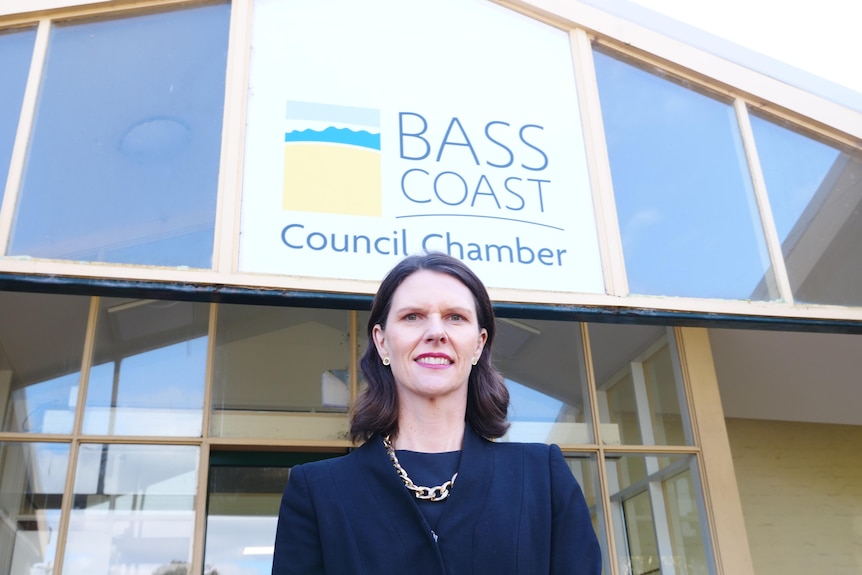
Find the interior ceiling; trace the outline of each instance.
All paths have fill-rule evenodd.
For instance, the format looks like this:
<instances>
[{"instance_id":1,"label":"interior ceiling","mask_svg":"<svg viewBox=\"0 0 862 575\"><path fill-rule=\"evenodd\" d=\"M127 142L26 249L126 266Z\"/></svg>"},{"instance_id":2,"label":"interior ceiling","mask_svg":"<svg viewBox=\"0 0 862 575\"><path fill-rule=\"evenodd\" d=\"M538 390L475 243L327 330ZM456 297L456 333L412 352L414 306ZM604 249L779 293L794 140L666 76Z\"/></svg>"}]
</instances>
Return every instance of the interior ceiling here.
<instances>
[{"instance_id":1,"label":"interior ceiling","mask_svg":"<svg viewBox=\"0 0 862 575\"><path fill-rule=\"evenodd\" d=\"M862 425L862 379L858 360L862 355L862 337L852 335L745 330L710 329L710 337L725 415L729 417ZM85 297L7 293L0 300L0 370L12 370L19 381L34 382L76 371L80 368L88 301ZM590 331L597 381L604 381L661 336L665 328L653 326L619 326L607 324L591 324ZM518 320L540 329L543 337L536 337L543 360L530 363L530 373L523 373L524 380L545 389L541 391L563 398L572 393L554 389L559 384L561 366L552 358L569 357L569 364L562 369L580 369L580 357L571 351L577 331L571 323Z\"/></svg>"},{"instance_id":2,"label":"interior ceiling","mask_svg":"<svg viewBox=\"0 0 862 575\"><path fill-rule=\"evenodd\" d=\"M862 355L862 337L857 335L710 329L710 338L725 416L729 418L743 418L862 425L862 379L859 368L859 359Z\"/></svg>"}]
</instances>

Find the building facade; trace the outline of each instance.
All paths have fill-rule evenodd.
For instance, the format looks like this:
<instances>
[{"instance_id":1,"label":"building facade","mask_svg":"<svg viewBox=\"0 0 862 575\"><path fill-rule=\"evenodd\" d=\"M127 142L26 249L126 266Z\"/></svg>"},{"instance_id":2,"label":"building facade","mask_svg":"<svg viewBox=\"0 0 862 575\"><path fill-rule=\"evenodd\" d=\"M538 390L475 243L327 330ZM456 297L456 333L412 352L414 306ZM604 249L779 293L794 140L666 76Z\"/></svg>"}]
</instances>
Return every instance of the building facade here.
<instances>
[{"instance_id":1,"label":"building facade","mask_svg":"<svg viewBox=\"0 0 862 575\"><path fill-rule=\"evenodd\" d=\"M378 280L404 255L430 249L448 252L470 264L489 287L499 321L494 361L512 392L511 429L502 440L559 443L588 499L609 575L862 573L862 386L857 367L862 335L862 101L825 92L722 50L615 14L596 2L544 0L404 2L327 0L7 0L0 8L0 544L0 574L268 574L278 505L291 465L347 453L348 413L363 385L356 363L367 341L365 323Z\"/></svg>"}]
</instances>

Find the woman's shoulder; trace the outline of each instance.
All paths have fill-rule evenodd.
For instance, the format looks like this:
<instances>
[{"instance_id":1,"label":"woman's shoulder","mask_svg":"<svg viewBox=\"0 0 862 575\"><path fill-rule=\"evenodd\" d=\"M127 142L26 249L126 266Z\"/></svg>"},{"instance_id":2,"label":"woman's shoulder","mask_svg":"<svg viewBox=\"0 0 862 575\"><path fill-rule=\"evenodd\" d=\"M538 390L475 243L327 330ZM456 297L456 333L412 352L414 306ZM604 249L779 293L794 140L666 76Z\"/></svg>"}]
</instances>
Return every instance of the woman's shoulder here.
<instances>
[{"instance_id":1,"label":"woman's shoulder","mask_svg":"<svg viewBox=\"0 0 862 575\"><path fill-rule=\"evenodd\" d=\"M553 448L560 449L556 444L551 444L531 442L513 442L496 440L498 441L488 441L493 445L495 449L517 451L521 451L528 453L546 454Z\"/></svg>"},{"instance_id":2,"label":"woman's shoulder","mask_svg":"<svg viewBox=\"0 0 862 575\"><path fill-rule=\"evenodd\" d=\"M503 456L516 457L521 457L533 460L537 459L547 461L558 456L562 459L562 454L560 448L555 444L533 443L509 442L497 442L489 442L493 449Z\"/></svg>"},{"instance_id":3,"label":"woman's shoulder","mask_svg":"<svg viewBox=\"0 0 862 575\"><path fill-rule=\"evenodd\" d=\"M298 465L294 467L292 471L300 469L302 474L311 479L327 475L349 473L357 467L366 452L374 447L368 443L366 443L345 454L337 456L332 456Z\"/></svg>"}]
</instances>

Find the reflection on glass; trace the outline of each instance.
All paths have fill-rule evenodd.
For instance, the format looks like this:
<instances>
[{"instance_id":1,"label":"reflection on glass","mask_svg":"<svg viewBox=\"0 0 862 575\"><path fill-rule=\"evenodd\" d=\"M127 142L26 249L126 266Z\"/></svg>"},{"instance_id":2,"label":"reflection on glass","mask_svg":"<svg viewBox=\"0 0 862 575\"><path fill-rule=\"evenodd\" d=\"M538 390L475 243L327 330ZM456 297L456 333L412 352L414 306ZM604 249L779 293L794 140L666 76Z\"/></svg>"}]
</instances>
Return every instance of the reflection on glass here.
<instances>
[{"instance_id":1,"label":"reflection on glass","mask_svg":"<svg viewBox=\"0 0 862 575\"><path fill-rule=\"evenodd\" d=\"M201 434L207 351L208 304L186 302L103 298L100 307L93 364L89 376L83 426L84 434L197 436Z\"/></svg>"},{"instance_id":2,"label":"reflection on glass","mask_svg":"<svg viewBox=\"0 0 862 575\"><path fill-rule=\"evenodd\" d=\"M225 76L229 7L228 3L119 19L57 24L53 28L26 169L9 248L9 254L48 258L169 266L211 267Z\"/></svg>"},{"instance_id":3,"label":"reflection on glass","mask_svg":"<svg viewBox=\"0 0 862 575\"><path fill-rule=\"evenodd\" d=\"M14 292L0 292L0 414L3 431L66 434L72 432L90 299L86 297L20 293Z\"/></svg>"},{"instance_id":4,"label":"reflection on glass","mask_svg":"<svg viewBox=\"0 0 862 575\"><path fill-rule=\"evenodd\" d=\"M862 252L859 248L862 243L862 153L844 151L760 116L751 114L751 123L767 190L795 301L799 302L862 306Z\"/></svg>"},{"instance_id":5,"label":"reflection on glass","mask_svg":"<svg viewBox=\"0 0 862 575\"><path fill-rule=\"evenodd\" d=\"M602 549L603 563L603 572L607 574L609 561L607 541L605 535L606 513L602 506L599 494L596 459L595 455L565 454L566 460L571 470L581 487L591 514L592 522Z\"/></svg>"},{"instance_id":6,"label":"reflection on glass","mask_svg":"<svg viewBox=\"0 0 862 575\"><path fill-rule=\"evenodd\" d=\"M757 287L770 267L733 107L660 76L657 70L652 73L597 51L594 55L602 112L630 291L637 294L736 299L754 299ZM758 299L774 299L778 293L756 293Z\"/></svg>"},{"instance_id":7,"label":"reflection on glass","mask_svg":"<svg viewBox=\"0 0 862 575\"><path fill-rule=\"evenodd\" d=\"M220 574L269 575L272 567L273 545L281 496L288 479L289 467L219 467L213 466L210 471L205 559L206 568Z\"/></svg>"},{"instance_id":8,"label":"reflection on glass","mask_svg":"<svg viewBox=\"0 0 862 575\"><path fill-rule=\"evenodd\" d=\"M691 445L693 441L684 408L685 400L682 386L678 377L666 330L662 327L603 324L589 324L589 333L596 380L603 444L651 445ZM612 437L607 431L611 425L617 435Z\"/></svg>"},{"instance_id":9,"label":"reflection on glass","mask_svg":"<svg viewBox=\"0 0 862 575\"><path fill-rule=\"evenodd\" d=\"M65 444L31 443L0 443L0 573L12 575L46 575L51 573L55 559L61 505L69 458L69 446Z\"/></svg>"},{"instance_id":10,"label":"reflection on glass","mask_svg":"<svg viewBox=\"0 0 862 575\"><path fill-rule=\"evenodd\" d=\"M606 461L610 494L612 526L615 537L618 569L620 573L635 574L673 573L679 575L708 575L715 572L711 551L705 537L707 533L702 498L696 478L696 461L693 455L656 456L627 455Z\"/></svg>"},{"instance_id":11,"label":"reflection on glass","mask_svg":"<svg viewBox=\"0 0 862 575\"><path fill-rule=\"evenodd\" d=\"M350 399L348 370L350 358L349 339L349 311L257 306L223 305L219 307L214 375L212 433L221 436L302 438L309 439L345 439L347 430L347 411Z\"/></svg>"},{"instance_id":12,"label":"reflection on glass","mask_svg":"<svg viewBox=\"0 0 862 575\"><path fill-rule=\"evenodd\" d=\"M16 133L35 37L35 30L30 29L0 32L0 68L3 80L0 84L0 205L2 205L10 161Z\"/></svg>"},{"instance_id":13,"label":"reflection on glass","mask_svg":"<svg viewBox=\"0 0 862 575\"><path fill-rule=\"evenodd\" d=\"M566 444L593 443L582 343L579 323L498 318L493 360L495 367L504 375L510 394L511 403L509 413L511 428L501 440Z\"/></svg>"},{"instance_id":14,"label":"reflection on glass","mask_svg":"<svg viewBox=\"0 0 862 575\"><path fill-rule=\"evenodd\" d=\"M191 560L194 525L194 508L198 472L199 448L195 446L82 444L79 449L74 491L74 499L63 563L63 575L91 575L95 573L127 573L131 575L148 575L180 572Z\"/></svg>"}]
</instances>

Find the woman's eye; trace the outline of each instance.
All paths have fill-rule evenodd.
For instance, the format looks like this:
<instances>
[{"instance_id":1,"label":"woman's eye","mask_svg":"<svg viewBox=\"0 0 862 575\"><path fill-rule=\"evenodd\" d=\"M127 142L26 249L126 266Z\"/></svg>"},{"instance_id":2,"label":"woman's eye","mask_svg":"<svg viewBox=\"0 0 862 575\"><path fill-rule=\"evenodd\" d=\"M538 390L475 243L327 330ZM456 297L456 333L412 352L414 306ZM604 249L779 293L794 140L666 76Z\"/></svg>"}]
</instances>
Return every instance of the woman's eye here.
<instances>
[{"instance_id":1,"label":"woman's eye","mask_svg":"<svg viewBox=\"0 0 862 575\"><path fill-rule=\"evenodd\" d=\"M452 314L449 318L455 321L460 321L464 319L462 315L458 314Z\"/></svg>"},{"instance_id":2,"label":"woman's eye","mask_svg":"<svg viewBox=\"0 0 862 575\"><path fill-rule=\"evenodd\" d=\"M410 313L405 315L405 320L410 321L414 321L418 319L418 315L414 313Z\"/></svg>"}]
</instances>

